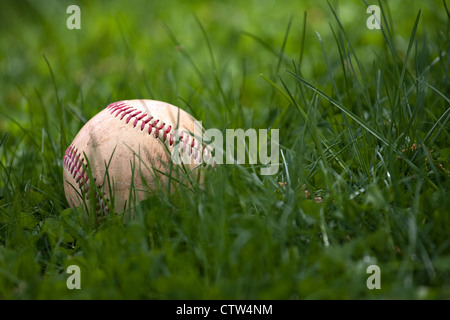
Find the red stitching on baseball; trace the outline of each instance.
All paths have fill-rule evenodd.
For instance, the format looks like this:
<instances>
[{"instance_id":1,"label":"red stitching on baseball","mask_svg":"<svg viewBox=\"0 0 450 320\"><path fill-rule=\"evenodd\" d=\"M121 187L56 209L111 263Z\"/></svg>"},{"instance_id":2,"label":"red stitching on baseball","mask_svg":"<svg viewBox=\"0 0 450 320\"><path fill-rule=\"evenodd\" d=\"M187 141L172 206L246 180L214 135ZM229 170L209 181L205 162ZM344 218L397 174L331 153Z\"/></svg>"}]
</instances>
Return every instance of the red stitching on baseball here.
<instances>
[{"instance_id":1,"label":"red stitching on baseball","mask_svg":"<svg viewBox=\"0 0 450 320\"><path fill-rule=\"evenodd\" d=\"M136 126L138 122L138 121L147 116L144 112L141 116L137 117L136 118L134 122L134 123L133 127L137 127Z\"/></svg>"},{"instance_id":2,"label":"red stitching on baseball","mask_svg":"<svg viewBox=\"0 0 450 320\"><path fill-rule=\"evenodd\" d=\"M159 132L163 127L164 129L165 123L163 123L158 127L156 127L156 129L155 134L158 139L159 136ZM159 120L157 120L156 124L155 122L155 127L156 125L157 124ZM164 137L163 140L165 140Z\"/></svg>"},{"instance_id":3,"label":"red stitching on baseball","mask_svg":"<svg viewBox=\"0 0 450 320\"><path fill-rule=\"evenodd\" d=\"M131 108L130 109L124 112L123 113L120 119L121 121L124 117L124 116L130 113L135 109Z\"/></svg>"},{"instance_id":4,"label":"red stitching on baseball","mask_svg":"<svg viewBox=\"0 0 450 320\"><path fill-rule=\"evenodd\" d=\"M115 112L118 108L119 109L123 107L127 105L123 102L118 102L110 104L107 108L111 109L113 111L111 112Z\"/></svg>"},{"instance_id":5,"label":"red stitching on baseball","mask_svg":"<svg viewBox=\"0 0 450 320\"><path fill-rule=\"evenodd\" d=\"M129 115L129 116L126 121L127 125L128 123L129 122L131 118L136 117L136 115L140 114L141 112L142 111L137 111L133 113Z\"/></svg>"},{"instance_id":6,"label":"red stitching on baseball","mask_svg":"<svg viewBox=\"0 0 450 320\"><path fill-rule=\"evenodd\" d=\"M78 150L74 145L70 145L66 150L65 155L63 161L63 166L69 171L81 190L85 195L89 192L90 188L88 183L89 179L87 172L85 172L85 160L78 151ZM109 209L103 199L98 193L95 189L96 208L97 212L104 212L109 213Z\"/></svg>"},{"instance_id":7,"label":"red stitching on baseball","mask_svg":"<svg viewBox=\"0 0 450 320\"><path fill-rule=\"evenodd\" d=\"M65 152L64 157L63 165L70 173L74 179L79 185L81 190L85 192L89 192L89 186L85 183L87 183L89 177L88 175L84 176L84 168L81 167L84 163L84 158L82 158L80 153L78 153L78 149L73 145L70 145ZM81 188L86 184L85 189ZM83 180L80 179L83 178Z\"/></svg>"},{"instance_id":8,"label":"red stitching on baseball","mask_svg":"<svg viewBox=\"0 0 450 320\"><path fill-rule=\"evenodd\" d=\"M118 111L115 116L116 117L122 112L127 111L125 110L131 109L131 107L123 106L122 106L117 109Z\"/></svg>"},{"instance_id":9,"label":"red stitching on baseball","mask_svg":"<svg viewBox=\"0 0 450 320\"><path fill-rule=\"evenodd\" d=\"M117 102L119 103L113 103L108 106L108 108L113 110L113 111L121 107L122 106L126 105L125 104L121 102Z\"/></svg>"},{"instance_id":10,"label":"red stitching on baseball","mask_svg":"<svg viewBox=\"0 0 450 320\"><path fill-rule=\"evenodd\" d=\"M135 128L140 120L141 122L140 130L143 131L146 125L148 124L148 134L151 135L153 130L155 138L159 138L161 130L162 132L162 140L168 142L169 146L173 146L175 142L173 128L170 124L165 130L166 123L163 122L129 105L125 101L120 101L108 105L107 108L113 116L117 118L120 114L120 120L122 120L128 115L124 123L128 124L134 117L133 128ZM199 145L193 136L191 140L189 135L186 139L183 132L181 132L179 136L179 141L183 142L182 145L182 151L196 159L201 155L203 155L204 159L208 159L212 156L210 150L205 146ZM161 122L161 125L157 125Z\"/></svg>"},{"instance_id":11,"label":"red stitching on baseball","mask_svg":"<svg viewBox=\"0 0 450 320\"><path fill-rule=\"evenodd\" d=\"M150 135L152 131L153 126L150 122L149 127L148 134Z\"/></svg>"},{"instance_id":12,"label":"red stitching on baseball","mask_svg":"<svg viewBox=\"0 0 450 320\"><path fill-rule=\"evenodd\" d=\"M88 179L88 175L84 176L84 169L82 166L84 163L84 159L78 151L74 145L70 145L66 150L64 158L63 165L71 174L74 179L79 185L80 189L85 192L89 192L89 187L87 184ZM84 185L87 185L83 188L83 187ZM80 179L83 178L83 180Z\"/></svg>"},{"instance_id":13,"label":"red stitching on baseball","mask_svg":"<svg viewBox=\"0 0 450 320\"><path fill-rule=\"evenodd\" d=\"M146 124L150 121L151 121L152 117L150 117L148 118L143 121L142 120L141 131L143 131Z\"/></svg>"}]
</instances>

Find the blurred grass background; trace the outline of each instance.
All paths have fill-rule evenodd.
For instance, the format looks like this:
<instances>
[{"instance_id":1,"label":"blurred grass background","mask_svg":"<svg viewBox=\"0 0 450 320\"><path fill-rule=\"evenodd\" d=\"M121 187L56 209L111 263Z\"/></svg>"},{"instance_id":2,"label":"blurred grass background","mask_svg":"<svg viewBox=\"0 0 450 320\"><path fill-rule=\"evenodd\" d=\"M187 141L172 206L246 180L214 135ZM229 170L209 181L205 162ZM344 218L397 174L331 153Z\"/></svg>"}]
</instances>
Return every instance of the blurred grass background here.
<instances>
[{"instance_id":1,"label":"blurred grass background","mask_svg":"<svg viewBox=\"0 0 450 320\"><path fill-rule=\"evenodd\" d=\"M366 28L366 4L362 1L244 1L128 1L1 1L0 15L0 299L122 298L173 299L235 298L240 299L450 298L449 175L448 110L449 18L443 1L382 1L386 34ZM210 173L204 192L191 193L187 199L182 189L169 196L158 194L142 204L134 220L125 224L115 216L100 226L83 220L84 212L69 209L63 192L62 161L65 149L85 122L111 102L136 98L157 99L177 105L194 115L207 128L279 128L283 162L277 176L259 177L251 166L226 166ZM65 269L75 263L82 269L82 290L67 290ZM366 289L366 267L378 263L382 272L382 290ZM81 30L68 30L66 7L76 3L81 9ZM347 116L352 112L387 141L385 145ZM328 95L322 98L305 85L305 81ZM341 113L332 102L337 101L348 109ZM401 149L409 163L396 158ZM321 196L321 204L311 200ZM413 144L423 146L414 151Z\"/></svg>"}]
</instances>

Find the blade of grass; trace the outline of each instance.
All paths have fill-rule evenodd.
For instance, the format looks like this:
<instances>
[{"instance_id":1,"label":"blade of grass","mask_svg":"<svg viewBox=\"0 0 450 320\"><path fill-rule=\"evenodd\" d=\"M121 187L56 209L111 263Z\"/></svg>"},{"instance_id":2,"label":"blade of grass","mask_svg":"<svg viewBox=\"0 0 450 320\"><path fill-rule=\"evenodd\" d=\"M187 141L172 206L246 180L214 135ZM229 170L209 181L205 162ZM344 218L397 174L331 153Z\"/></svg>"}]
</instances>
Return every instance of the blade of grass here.
<instances>
[{"instance_id":1,"label":"blade of grass","mask_svg":"<svg viewBox=\"0 0 450 320\"><path fill-rule=\"evenodd\" d=\"M301 41L301 45L299 59L298 66L299 70L301 69L301 65L302 65L305 43L306 34L307 18L307 11L305 11L304 14L303 24Z\"/></svg>"},{"instance_id":2,"label":"blade of grass","mask_svg":"<svg viewBox=\"0 0 450 320\"><path fill-rule=\"evenodd\" d=\"M211 60L211 65L216 85L218 89L228 111L230 111L230 107L229 102L226 96L222 85L219 79L215 61L214 55L210 41L206 31L198 17L194 15L196 21L202 33L208 48L209 55Z\"/></svg>"},{"instance_id":3,"label":"blade of grass","mask_svg":"<svg viewBox=\"0 0 450 320\"><path fill-rule=\"evenodd\" d=\"M59 122L60 138L60 155L63 155L65 151L65 148L67 144L66 133L66 127L64 119L65 117L64 113L64 109L60 99L57 86L55 77L53 71L49 62L46 56L43 53L43 57L48 67L51 76L54 89L57 106L57 110L56 114L58 118Z\"/></svg>"},{"instance_id":4,"label":"blade of grass","mask_svg":"<svg viewBox=\"0 0 450 320\"><path fill-rule=\"evenodd\" d=\"M322 51L332 84L335 94L339 103L342 104L342 100L333 75L331 66L330 65L323 42L319 33L315 32L318 38L321 45ZM352 147L357 156L360 165L365 171L367 176L371 175L370 174L368 167L362 157L360 150L357 146L357 144L353 144ZM352 141L356 140L355 135L350 125L345 113L341 111L348 132Z\"/></svg>"},{"instance_id":5,"label":"blade of grass","mask_svg":"<svg viewBox=\"0 0 450 320\"><path fill-rule=\"evenodd\" d=\"M287 70L288 74L289 73L306 86L311 89L319 95L324 98L346 114L372 135L385 145L389 147L398 155L412 168L416 171L420 173L420 169L415 165L399 150L383 137L375 130L356 115L347 108L340 104L304 79L300 77L291 71Z\"/></svg>"},{"instance_id":6,"label":"blade of grass","mask_svg":"<svg viewBox=\"0 0 450 320\"><path fill-rule=\"evenodd\" d=\"M281 48L281 49L278 55L278 60L275 74L278 75L280 69L284 54L285 48L287 41L288 37L292 22L292 16L291 16L288 23L285 33L285 34Z\"/></svg>"}]
</instances>

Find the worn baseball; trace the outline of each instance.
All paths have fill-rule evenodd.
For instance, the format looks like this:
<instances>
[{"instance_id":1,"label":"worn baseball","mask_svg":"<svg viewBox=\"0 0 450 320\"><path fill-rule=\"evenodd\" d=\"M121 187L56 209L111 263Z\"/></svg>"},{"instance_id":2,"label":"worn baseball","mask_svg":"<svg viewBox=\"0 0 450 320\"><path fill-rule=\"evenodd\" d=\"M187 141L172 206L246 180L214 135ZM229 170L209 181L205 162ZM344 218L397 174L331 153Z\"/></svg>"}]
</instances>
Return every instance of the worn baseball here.
<instances>
[{"instance_id":1,"label":"worn baseball","mask_svg":"<svg viewBox=\"0 0 450 320\"><path fill-rule=\"evenodd\" d=\"M97 210L108 211L113 203L115 212L121 212L137 201L143 200L155 188L166 189L169 178L173 173L182 171L181 177L194 176L202 162L197 160L208 155L208 149L193 135L195 120L190 114L175 106L164 102L152 100L126 100L110 104L85 124L65 152L63 163L64 190L69 206L74 207L86 205L92 197L87 196L94 193ZM182 165L175 165L172 157L174 150L187 156L188 162L184 161ZM172 182L182 180L179 174ZM178 168L183 170L174 170L174 166ZM94 192L89 191L95 186Z\"/></svg>"}]
</instances>

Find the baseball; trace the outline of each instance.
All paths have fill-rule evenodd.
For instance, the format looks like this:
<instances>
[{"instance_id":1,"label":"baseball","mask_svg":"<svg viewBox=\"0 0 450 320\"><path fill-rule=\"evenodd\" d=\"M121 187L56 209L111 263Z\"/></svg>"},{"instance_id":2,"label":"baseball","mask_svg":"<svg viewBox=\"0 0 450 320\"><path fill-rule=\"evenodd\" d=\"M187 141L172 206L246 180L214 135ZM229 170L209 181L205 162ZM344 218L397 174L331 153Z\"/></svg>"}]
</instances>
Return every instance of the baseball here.
<instances>
[{"instance_id":1,"label":"baseball","mask_svg":"<svg viewBox=\"0 0 450 320\"><path fill-rule=\"evenodd\" d=\"M89 203L88 194L95 194L96 209L105 212L109 212L109 208L113 203L115 212L120 212L129 207L135 202L129 199L144 200L150 190L160 187L166 189L170 174L175 174L174 166L171 155L176 143L182 144L180 150L188 155L192 161L182 167L184 177L190 176L195 178L199 164L198 157L208 153L208 149L193 136L195 119L191 115L179 108L168 103L152 100L126 100L110 104L86 123L66 150L63 161L64 190L68 202L71 207L77 207ZM180 181L180 174L172 181ZM94 193L90 192L95 185Z\"/></svg>"}]
</instances>

